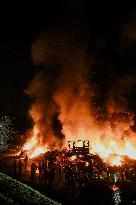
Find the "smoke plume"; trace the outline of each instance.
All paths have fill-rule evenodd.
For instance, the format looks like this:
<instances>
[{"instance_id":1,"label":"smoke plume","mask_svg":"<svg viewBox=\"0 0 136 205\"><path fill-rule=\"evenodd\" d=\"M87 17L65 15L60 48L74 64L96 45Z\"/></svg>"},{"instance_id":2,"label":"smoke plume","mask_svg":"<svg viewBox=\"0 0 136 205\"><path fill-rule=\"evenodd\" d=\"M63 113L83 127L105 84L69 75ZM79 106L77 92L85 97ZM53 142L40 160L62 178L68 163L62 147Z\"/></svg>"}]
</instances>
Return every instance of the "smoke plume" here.
<instances>
[{"instance_id":1,"label":"smoke plume","mask_svg":"<svg viewBox=\"0 0 136 205\"><path fill-rule=\"evenodd\" d=\"M136 145L136 141L134 144L135 134L133 130L134 120L134 115L128 108L126 97L125 98L126 91L131 89L131 83L135 84L135 77L132 81L118 80L116 78L117 74L113 64L109 60L105 61L108 58L105 50L107 46L104 40L98 47L99 38L96 42L96 47L90 56L91 60L88 62L87 49L87 36L85 37L85 33L73 32L68 29L53 29L39 35L34 42L32 46L32 58L34 65L42 67L42 71L37 72L30 83L26 92L32 99L33 102L29 111L29 112L34 124L34 130L37 130L36 135L40 144L47 144L52 148L60 148L68 143L66 141L73 140L91 140L92 151L97 152L104 152L104 150L99 150L98 144L104 144L104 147L109 148L110 152L108 153L118 153L117 148L121 147L122 153L125 153L125 143L128 139L132 139L134 147ZM92 79L95 79L96 77L95 83L92 83ZM114 144L113 141L117 142L118 146Z\"/></svg>"},{"instance_id":2,"label":"smoke plume","mask_svg":"<svg viewBox=\"0 0 136 205\"><path fill-rule=\"evenodd\" d=\"M30 115L33 120L35 126L39 128L38 138L43 140L43 143L49 143L52 147L53 143L59 144L59 139L63 139L62 135L65 136L65 141L70 140L74 140L74 136L75 138L80 139L88 138L90 135L91 126L93 127L94 122L92 117L91 102L93 95L93 89L90 88L87 77L89 71L85 56L86 52L86 47L85 49L86 42L77 42L73 36L69 36L68 34L61 31L54 31L42 34L37 38L32 47L32 57L34 64L42 64L44 69L36 74L34 78L30 83L26 92L34 101L29 112ZM53 125L54 119L57 116L57 121L61 126L60 130L61 136L60 134L56 136Z\"/></svg>"}]
</instances>

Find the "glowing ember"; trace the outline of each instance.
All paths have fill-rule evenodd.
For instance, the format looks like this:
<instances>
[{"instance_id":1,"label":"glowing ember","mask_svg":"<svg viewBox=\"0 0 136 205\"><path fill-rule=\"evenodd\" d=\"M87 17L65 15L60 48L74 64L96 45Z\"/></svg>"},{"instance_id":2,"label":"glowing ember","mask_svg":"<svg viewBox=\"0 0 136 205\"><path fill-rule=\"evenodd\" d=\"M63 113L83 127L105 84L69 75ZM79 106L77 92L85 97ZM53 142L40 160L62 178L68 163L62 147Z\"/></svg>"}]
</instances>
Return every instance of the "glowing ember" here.
<instances>
[{"instance_id":1,"label":"glowing ember","mask_svg":"<svg viewBox=\"0 0 136 205\"><path fill-rule=\"evenodd\" d=\"M39 173L39 169L37 167L36 169L36 175L40 174Z\"/></svg>"},{"instance_id":2,"label":"glowing ember","mask_svg":"<svg viewBox=\"0 0 136 205\"><path fill-rule=\"evenodd\" d=\"M86 167L89 166L89 162L86 162L85 165Z\"/></svg>"},{"instance_id":3,"label":"glowing ember","mask_svg":"<svg viewBox=\"0 0 136 205\"><path fill-rule=\"evenodd\" d=\"M72 155L74 156L70 157L70 160L73 161L78 157L76 155Z\"/></svg>"}]
</instances>

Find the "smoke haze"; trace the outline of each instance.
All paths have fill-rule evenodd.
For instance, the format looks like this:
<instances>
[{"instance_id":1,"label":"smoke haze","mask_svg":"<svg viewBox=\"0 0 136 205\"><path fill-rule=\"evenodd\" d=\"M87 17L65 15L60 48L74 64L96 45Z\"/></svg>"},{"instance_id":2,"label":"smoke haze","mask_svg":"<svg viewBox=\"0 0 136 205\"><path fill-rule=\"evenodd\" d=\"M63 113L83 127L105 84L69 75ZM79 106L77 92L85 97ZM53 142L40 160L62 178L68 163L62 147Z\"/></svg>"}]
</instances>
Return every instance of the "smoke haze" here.
<instances>
[{"instance_id":1,"label":"smoke haze","mask_svg":"<svg viewBox=\"0 0 136 205\"><path fill-rule=\"evenodd\" d=\"M120 144L124 143L124 139L135 138L135 133L133 132L134 120L134 114L129 108L126 96L128 96L131 88L136 82L135 78L130 76L131 80L127 79L122 75L122 79L120 78L121 72L118 72L120 65L112 62L117 60L109 57L111 53L119 56L122 49L122 44L119 43L117 47L110 50L110 53L106 54L107 42L103 39L97 38L92 45L91 53L88 49L88 44L89 40L86 26L83 23L85 19L82 19L82 25L79 30L79 22L76 24L78 18L77 18L71 26L68 20L68 28L64 27L51 29L48 31L41 33L35 40L32 46L32 59L35 66L41 65L42 69L36 73L33 79L29 84L26 93L31 97L33 102L29 111L29 113L34 123L34 127L38 128L38 138L40 143L47 143L51 147L61 147L67 144L68 140L90 139L92 143L92 148L99 141L104 142L107 148L110 139L116 141ZM130 29L127 22L126 24L122 25L119 31L123 43L124 36L128 39L127 44L123 44L126 48L130 39L132 44L135 31ZM77 25L76 30L72 25ZM124 32L127 27L128 33ZM123 59L124 55L119 57Z\"/></svg>"}]
</instances>

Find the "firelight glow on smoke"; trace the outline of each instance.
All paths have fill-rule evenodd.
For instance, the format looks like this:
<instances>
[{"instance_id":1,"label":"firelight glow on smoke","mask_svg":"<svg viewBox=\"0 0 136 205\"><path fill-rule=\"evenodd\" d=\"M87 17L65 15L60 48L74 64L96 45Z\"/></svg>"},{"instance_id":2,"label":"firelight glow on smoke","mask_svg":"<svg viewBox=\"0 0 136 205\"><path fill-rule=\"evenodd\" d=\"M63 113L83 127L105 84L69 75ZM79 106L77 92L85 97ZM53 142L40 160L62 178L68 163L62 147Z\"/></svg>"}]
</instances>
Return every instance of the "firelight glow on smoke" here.
<instances>
[{"instance_id":1,"label":"firelight glow on smoke","mask_svg":"<svg viewBox=\"0 0 136 205\"><path fill-rule=\"evenodd\" d=\"M93 154L97 154L102 158L105 163L107 163L112 166L120 166L124 161L125 156L127 156L132 159L136 159L136 146L135 133L131 130L129 126L129 122L122 122L117 121L116 124L113 129L109 123L108 124L104 124L103 126L99 128L95 126L95 124L94 123L92 128L92 126L86 126L86 122L82 121L82 122L78 121L79 123L80 124L75 125L73 129L73 130L71 130L72 124L66 123L63 132L64 130L65 136L66 134L62 149L63 147L67 147L69 139L70 140L75 141L75 145L81 147L82 147L82 141L80 140L89 140L90 142L90 153ZM37 123L33 128L32 136L31 137L25 144L23 149L28 150L30 154L29 158L33 158L39 155L39 154L47 152L47 151L50 150L46 148L50 146L49 138L47 142L43 142L42 139L43 137L38 133L42 133L41 132L40 128L37 127ZM70 160L75 160L76 156L72 156ZM126 124L128 123L128 129L126 133ZM59 150L60 148L56 145L54 148ZM74 133L72 133L72 132L74 129ZM71 120L73 120L74 116L73 117ZM50 148L51 151L53 149L51 148ZM81 119L79 115L80 121Z\"/></svg>"},{"instance_id":2,"label":"firelight glow on smoke","mask_svg":"<svg viewBox=\"0 0 136 205\"><path fill-rule=\"evenodd\" d=\"M32 155L37 150L38 153L47 150L47 146L51 150L56 149L61 150L66 147L67 147L68 141L89 140L90 149L90 153L99 155L103 160L111 165L120 165L126 155L132 159L136 159L136 132L133 131L134 119L134 114L129 112L126 100L122 97L125 91L123 84L119 84L120 81L116 83L112 81L112 86L109 86L109 89L104 90L101 84L97 87L95 83L90 80L98 76L94 76L91 69L95 70L95 68L106 69L105 64L101 66L103 59L99 60L99 54L97 59L96 53L89 58L93 58L92 63L88 62L88 57L86 53L88 49L86 40L81 38L83 32L77 32L76 35L72 35L73 32L69 32L69 28L53 30L41 34L32 45L32 58L34 64L43 66L43 70L37 73L29 84L26 92L33 101L30 107L29 114L33 123L33 132L32 137L23 148L30 150ZM104 95L105 100L101 102L101 90ZM94 65L98 59L98 65ZM121 83L125 83L121 78ZM106 77L103 76L105 82Z\"/></svg>"}]
</instances>

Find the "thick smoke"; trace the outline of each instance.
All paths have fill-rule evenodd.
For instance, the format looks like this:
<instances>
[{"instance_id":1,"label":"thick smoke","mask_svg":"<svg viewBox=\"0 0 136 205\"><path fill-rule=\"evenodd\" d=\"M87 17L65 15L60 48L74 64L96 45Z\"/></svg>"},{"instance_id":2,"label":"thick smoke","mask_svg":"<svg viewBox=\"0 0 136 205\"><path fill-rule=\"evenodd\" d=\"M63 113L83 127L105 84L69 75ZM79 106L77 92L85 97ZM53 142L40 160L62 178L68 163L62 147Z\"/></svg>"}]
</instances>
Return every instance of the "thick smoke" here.
<instances>
[{"instance_id":1,"label":"thick smoke","mask_svg":"<svg viewBox=\"0 0 136 205\"><path fill-rule=\"evenodd\" d=\"M54 94L54 100L59 107L60 109L58 118L62 125L62 131L68 141L69 140L87 139L90 137L92 129L91 129L94 125L94 121L92 115L93 115L93 111L91 109L91 103L93 96L93 90L89 85L86 74L88 69L83 54L78 56L70 63L65 65L59 80L58 82L58 86Z\"/></svg>"},{"instance_id":2,"label":"thick smoke","mask_svg":"<svg viewBox=\"0 0 136 205\"><path fill-rule=\"evenodd\" d=\"M55 143L54 134L52 128L52 123L56 109L56 106L53 101L51 95L52 93L51 89L49 89L47 77L46 77L44 72L39 72L39 73L35 75L34 79L32 81L29 85L27 90L26 93L31 96L34 101L29 111L29 113L32 119L33 119L34 127L34 133L36 129L36 133L33 134L38 136L39 144L48 143L54 144ZM58 143L59 145L59 140Z\"/></svg>"},{"instance_id":3,"label":"thick smoke","mask_svg":"<svg viewBox=\"0 0 136 205\"><path fill-rule=\"evenodd\" d=\"M32 45L32 58L34 65L42 67L42 71L38 72L30 83L26 92L33 100L33 102L29 112L34 124L34 128L39 130L36 133L40 144L47 144L53 148L61 147L66 144L68 140L91 139L92 151L98 151L96 146L98 142L104 143L106 147L111 146L110 148L113 152L116 150L114 144L110 144L108 140L113 140L118 141L118 144L123 146L126 140L131 137L134 141L135 134L132 130L134 123L134 114L128 109L128 105L125 94L130 91L132 84L135 84L135 78L128 80L117 78L118 71L114 68L115 64L107 60L110 56L106 53L107 46L104 40L102 44L98 43L100 39L97 39L95 48L93 52L90 56L91 60L88 62L87 49L87 37L85 37L84 33L72 32L68 29L56 29L40 34ZM95 83L92 83L90 78L96 78ZM125 24L121 29L126 29ZM116 49L116 56L118 52L118 49Z\"/></svg>"},{"instance_id":4,"label":"thick smoke","mask_svg":"<svg viewBox=\"0 0 136 205\"><path fill-rule=\"evenodd\" d=\"M86 50L85 48L86 42L77 42L74 38L74 36L69 36L68 34L61 31L54 31L42 34L37 38L32 47L32 57L34 64L42 64L44 69L35 75L34 79L30 83L26 92L35 100L31 107L29 113L33 120L35 126L39 128L38 138L43 140L43 143L48 143L52 145L57 142L59 144L59 139L63 139L62 135L66 136L65 137L66 141L76 139L84 139L90 137L90 128L93 127L94 123L92 116L91 103L93 96L93 89L89 85L87 78L88 72L88 67L85 56ZM61 135L56 136L53 125L54 119L57 116L57 121L61 126L61 130L60 128Z\"/></svg>"}]
</instances>

